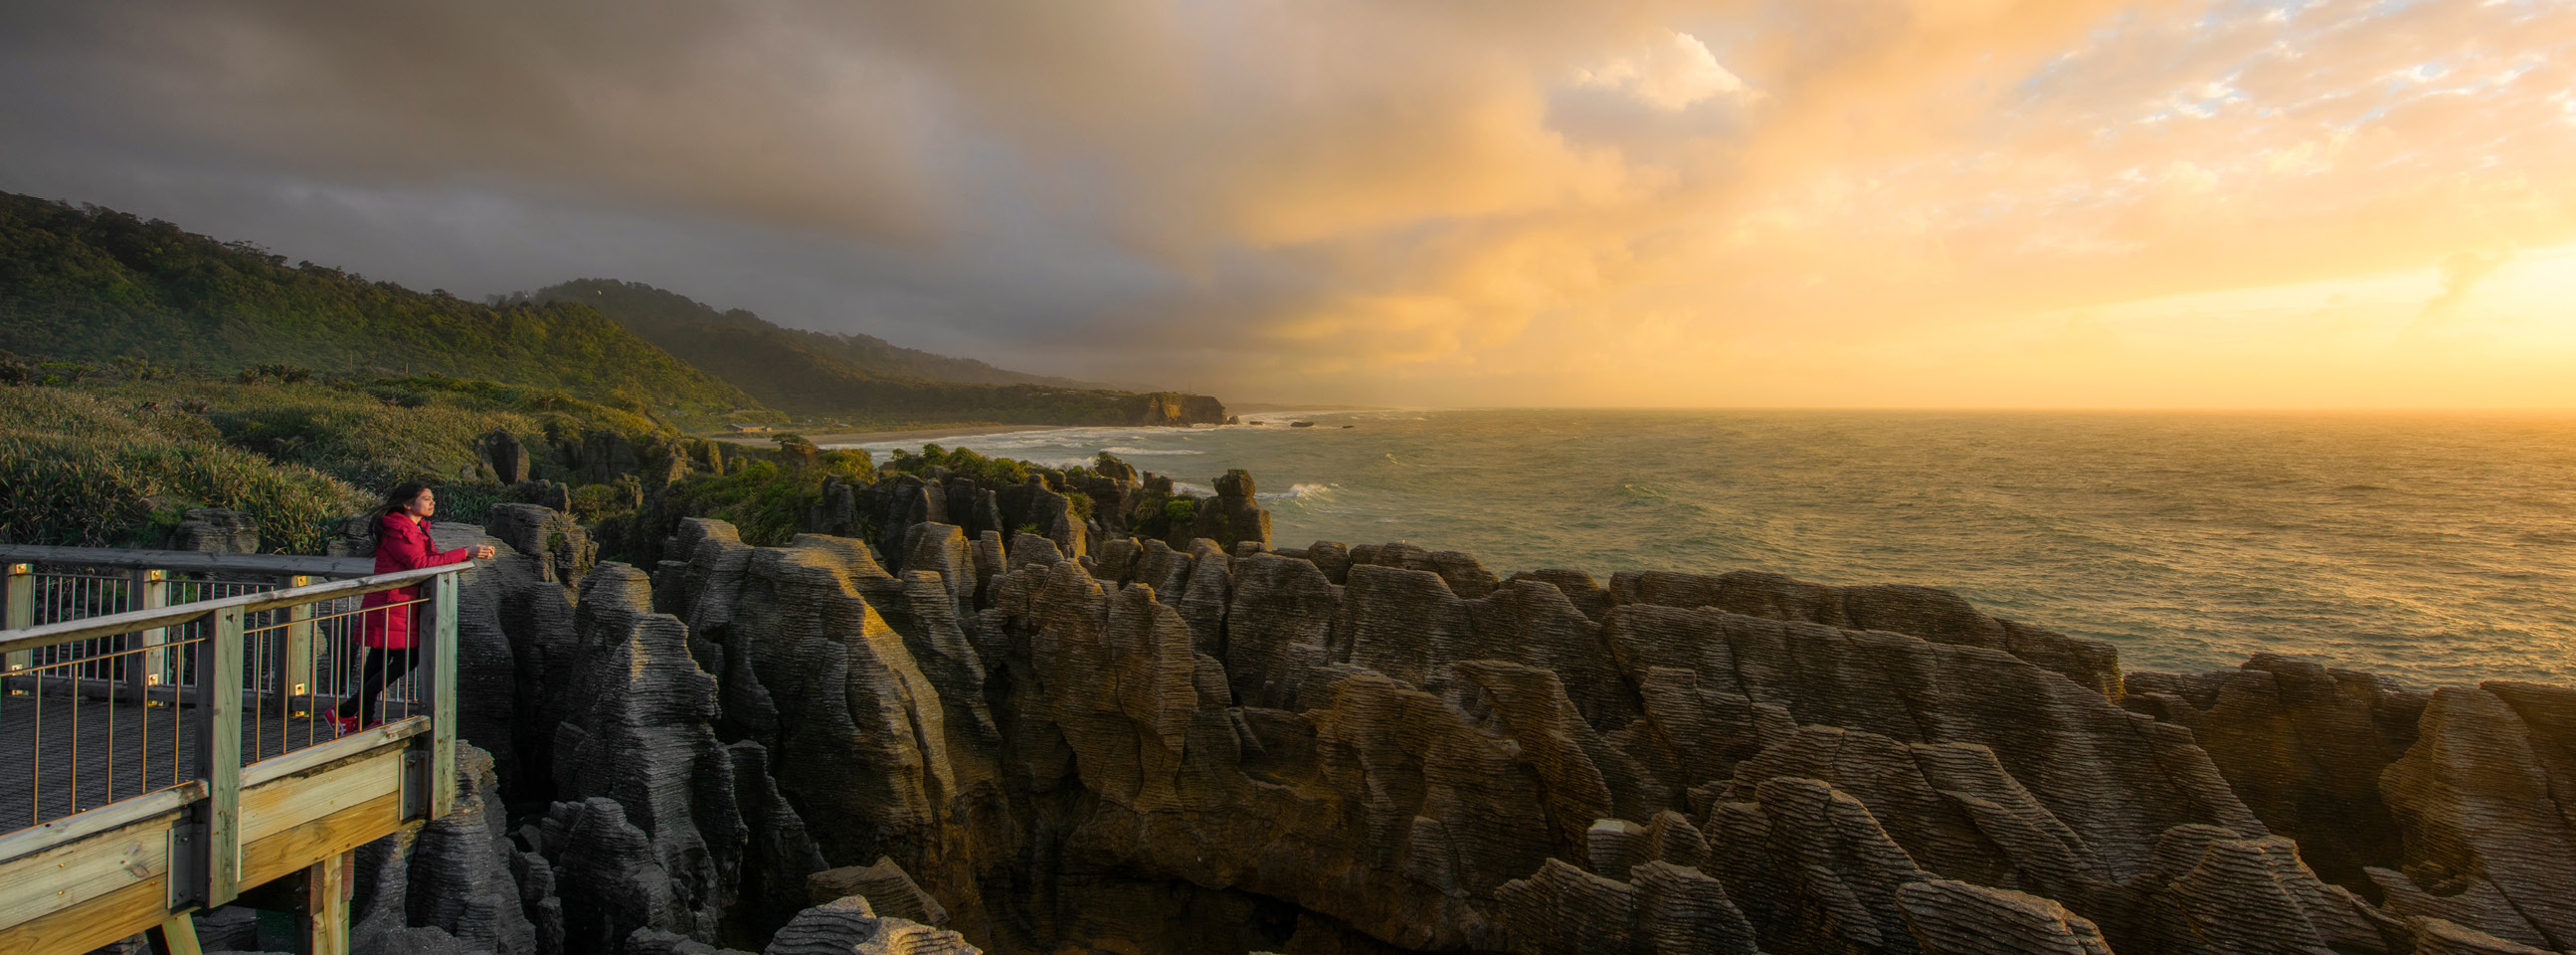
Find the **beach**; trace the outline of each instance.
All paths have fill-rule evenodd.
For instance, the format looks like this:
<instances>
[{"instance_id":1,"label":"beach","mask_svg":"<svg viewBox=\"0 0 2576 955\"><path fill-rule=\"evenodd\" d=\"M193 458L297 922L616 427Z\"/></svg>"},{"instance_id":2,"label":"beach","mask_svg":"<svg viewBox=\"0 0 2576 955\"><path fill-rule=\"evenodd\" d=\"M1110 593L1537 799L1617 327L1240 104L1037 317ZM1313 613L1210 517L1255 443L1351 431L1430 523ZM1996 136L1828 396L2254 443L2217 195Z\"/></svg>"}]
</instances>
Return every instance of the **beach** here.
<instances>
[{"instance_id":1,"label":"beach","mask_svg":"<svg viewBox=\"0 0 2576 955\"><path fill-rule=\"evenodd\" d=\"M739 444L765 446L771 443L771 434L780 433L798 433L820 446L862 445L921 439L980 436L1038 430L1052 430L1067 427L1060 425L957 425L942 427L926 427L890 430L822 433L783 428L769 434L711 434L704 437Z\"/></svg>"}]
</instances>

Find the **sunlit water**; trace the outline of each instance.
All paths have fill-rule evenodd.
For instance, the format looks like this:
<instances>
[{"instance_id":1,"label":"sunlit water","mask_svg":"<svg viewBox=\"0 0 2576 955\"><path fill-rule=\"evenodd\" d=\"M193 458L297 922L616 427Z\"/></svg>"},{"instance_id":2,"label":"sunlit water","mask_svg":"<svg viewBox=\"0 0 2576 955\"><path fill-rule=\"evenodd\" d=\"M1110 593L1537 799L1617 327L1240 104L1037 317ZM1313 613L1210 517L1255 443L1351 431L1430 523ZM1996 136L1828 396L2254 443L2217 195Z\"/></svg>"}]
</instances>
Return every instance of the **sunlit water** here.
<instances>
[{"instance_id":1,"label":"sunlit water","mask_svg":"<svg viewBox=\"0 0 2576 955\"><path fill-rule=\"evenodd\" d=\"M2576 684L2576 419L2567 416L1750 412L1456 411L1264 416L1273 426L1212 429L1074 429L955 438L938 443L1061 466L1105 450L1203 489L1228 467L1254 472L1281 546L1398 541L1474 553L1496 572L1571 566L1605 580L1613 570L1767 570L1833 584L1914 583L1956 590L1991 613L2115 643L2129 669L2196 671L2233 666L2255 651L2281 652L2429 684L2500 678ZM1290 417L1318 422L1314 428L1283 428Z\"/></svg>"}]
</instances>

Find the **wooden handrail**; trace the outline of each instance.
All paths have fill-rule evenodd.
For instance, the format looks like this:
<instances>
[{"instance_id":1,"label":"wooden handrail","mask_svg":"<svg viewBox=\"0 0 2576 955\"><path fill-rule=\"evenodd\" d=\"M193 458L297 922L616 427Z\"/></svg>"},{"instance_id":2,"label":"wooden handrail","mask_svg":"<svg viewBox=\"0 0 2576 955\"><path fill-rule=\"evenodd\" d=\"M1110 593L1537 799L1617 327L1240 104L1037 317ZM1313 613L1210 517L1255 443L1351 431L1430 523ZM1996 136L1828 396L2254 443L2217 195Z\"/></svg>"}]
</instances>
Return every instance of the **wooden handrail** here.
<instances>
[{"instance_id":1,"label":"wooden handrail","mask_svg":"<svg viewBox=\"0 0 2576 955\"><path fill-rule=\"evenodd\" d=\"M190 573L229 572L284 576L304 575L345 578L366 575L373 567L371 559L299 555L217 553L196 551L132 550L42 545L0 544L0 562L165 570Z\"/></svg>"},{"instance_id":2,"label":"wooden handrail","mask_svg":"<svg viewBox=\"0 0 2576 955\"><path fill-rule=\"evenodd\" d=\"M17 630L0 631L0 655L97 637L179 625L234 607L247 614L400 588L477 566L471 561L251 594L41 625Z\"/></svg>"}]
</instances>

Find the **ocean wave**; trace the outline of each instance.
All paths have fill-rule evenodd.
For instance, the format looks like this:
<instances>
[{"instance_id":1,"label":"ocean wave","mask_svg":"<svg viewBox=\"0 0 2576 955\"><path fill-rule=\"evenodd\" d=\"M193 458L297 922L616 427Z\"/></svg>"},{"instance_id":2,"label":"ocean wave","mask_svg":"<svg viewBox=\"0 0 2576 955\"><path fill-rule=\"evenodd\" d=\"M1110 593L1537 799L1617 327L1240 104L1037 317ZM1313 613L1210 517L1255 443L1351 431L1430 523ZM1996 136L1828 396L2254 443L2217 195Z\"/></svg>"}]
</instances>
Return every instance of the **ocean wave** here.
<instances>
[{"instance_id":1,"label":"ocean wave","mask_svg":"<svg viewBox=\"0 0 2576 955\"><path fill-rule=\"evenodd\" d=\"M1314 482L1301 482L1293 484L1287 491L1261 492L1255 495L1257 499L1264 500L1295 499L1319 501L1331 497L1335 487L1329 484Z\"/></svg>"},{"instance_id":2,"label":"ocean wave","mask_svg":"<svg viewBox=\"0 0 2576 955\"><path fill-rule=\"evenodd\" d=\"M1150 449L1125 446L1115 446L1104 449L1108 453L1122 457L1133 456L1190 456L1205 455L1207 451L1187 449Z\"/></svg>"}]
</instances>

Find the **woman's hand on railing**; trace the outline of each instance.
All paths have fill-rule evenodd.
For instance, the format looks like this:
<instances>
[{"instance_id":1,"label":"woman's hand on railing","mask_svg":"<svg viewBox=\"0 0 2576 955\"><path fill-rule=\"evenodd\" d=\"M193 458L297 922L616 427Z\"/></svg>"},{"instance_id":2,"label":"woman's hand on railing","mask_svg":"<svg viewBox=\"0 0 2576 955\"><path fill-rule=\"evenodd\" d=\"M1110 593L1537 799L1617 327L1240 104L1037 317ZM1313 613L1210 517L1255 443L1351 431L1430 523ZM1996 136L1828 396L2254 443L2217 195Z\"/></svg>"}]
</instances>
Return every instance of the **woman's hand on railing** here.
<instances>
[{"instance_id":1,"label":"woman's hand on railing","mask_svg":"<svg viewBox=\"0 0 2576 955\"><path fill-rule=\"evenodd\" d=\"M497 549L490 545L483 545L475 548L472 557L477 560L488 560L494 558Z\"/></svg>"}]
</instances>

